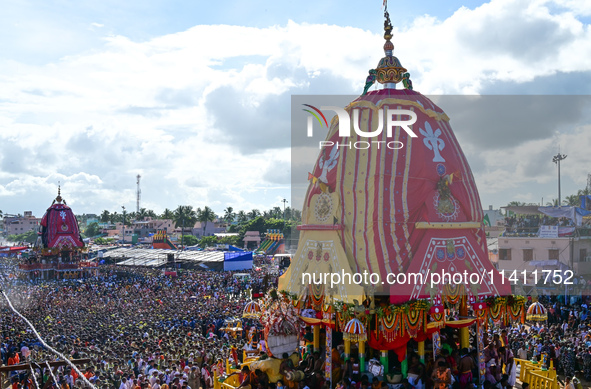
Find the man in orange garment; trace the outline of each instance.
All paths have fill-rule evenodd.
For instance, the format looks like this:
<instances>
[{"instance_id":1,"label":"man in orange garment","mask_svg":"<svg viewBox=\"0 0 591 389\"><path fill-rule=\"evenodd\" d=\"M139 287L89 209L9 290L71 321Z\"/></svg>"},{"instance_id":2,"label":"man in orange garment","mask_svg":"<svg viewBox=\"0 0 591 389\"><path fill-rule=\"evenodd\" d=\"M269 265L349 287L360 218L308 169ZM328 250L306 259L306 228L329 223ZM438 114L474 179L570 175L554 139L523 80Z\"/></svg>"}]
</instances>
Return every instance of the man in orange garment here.
<instances>
[{"instance_id":1,"label":"man in orange garment","mask_svg":"<svg viewBox=\"0 0 591 389\"><path fill-rule=\"evenodd\" d=\"M18 353L14 352L13 352L9 358L7 362L8 367L9 366L18 364L20 361L20 359Z\"/></svg>"}]
</instances>

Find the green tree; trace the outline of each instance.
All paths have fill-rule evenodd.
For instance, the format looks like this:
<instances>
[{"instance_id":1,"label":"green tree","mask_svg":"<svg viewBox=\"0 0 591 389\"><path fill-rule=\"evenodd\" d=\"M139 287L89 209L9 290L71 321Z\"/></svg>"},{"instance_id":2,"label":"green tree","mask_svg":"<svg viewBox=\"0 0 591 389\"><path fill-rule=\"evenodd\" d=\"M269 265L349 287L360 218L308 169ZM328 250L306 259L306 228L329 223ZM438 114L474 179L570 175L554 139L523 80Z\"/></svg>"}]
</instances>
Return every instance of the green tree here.
<instances>
[{"instance_id":1,"label":"green tree","mask_svg":"<svg viewBox=\"0 0 591 389\"><path fill-rule=\"evenodd\" d=\"M21 234L11 235L10 234L7 238L8 241L17 242L25 242L30 244L34 244L36 242L38 235L35 231L31 230Z\"/></svg>"},{"instance_id":2,"label":"green tree","mask_svg":"<svg viewBox=\"0 0 591 389\"><path fill-rule=\"evenodd\" d=\"M185 232L185 227L193 227L197 220L197 215L195 211L192 206L188 205L184 206L180 204L174 212L174 217L173 219L175 223L175 228L181 227L183 236Z\"/></svg>"},{"instance_id":3,"label":"green tree","mask_svg":"<svg viewBox=\"0 0 591 389\"><path fill-rule=\"evenodd\" d=\"M127 220L131 219L130 218L130 214L125 211L123 208L122 213L120 216L120 220L125 226L128 225ZM133 212L132 213L133 215Z\"/></svg>"},{"instance_id":4,"label":"green tree","mask_svg":"<svg viewBox=\"0 0 591 389\"><path fill-rule=\"evenodd\" d=\"M216 217L215 213L214 212L210 207L206 206L201 210L200 210L197 216L197 220L201 223L203 228L203 232L202 236L205 236L205 232L207 223L215 221Z\"/></svg>"},{"instance_id":5,"label":"green tree","mask_svg":"<svg viewBox=\"0 0 591 389\"><path fill-rule=\"evenodd\" d=\"M111 220L110 216L110 212L107 210L105 210L101 213L100 220L103 223L107 223Z\"/></svg>"},{"instance_id":6,"label":"green tree","mask_svg":"<svg viewBox=\"0 0 591 389\"><path fill-rule=\"evenodd\" d=\"M225 244L233 245L234 246L238 246L240 242L240 237L238 236L225 236L227 237L223 237L220 241L220 243Z\"/></svg>"},{"instance_id":7,"label":"green tree","mask_svg":"<svg viewBox=\"0 0 591 389\"><path fill-rule=\"evenodd\" d=\"M574 195L574 194L566 197L563 201L563 205L572 206L580 206L580 202L579 195Z\"/></svg>"},{"instance_id":8,"label":"green tree","mask_svg":"<svg viewBox=\"0 0 591 389\"><path fill-rule=\"evenodd\" d=\"M182 238L183 244L186 246L193 246L198 244L199 243L199 239L196 237L192 235L183 235Z\"/></svg>"},{"instance_id":9,"label":"green tree","mask_svg":"<svg viewBox=\"0 0 591 389\"><path fill-rule=\"evenodd\" d=\"M232 223L234 220L236 216L236 214L234 211L233 207L227 207L224 212L225 212L224 217L224 221L227 223Z\"/></svg>"},{"instance_id":10,"label":"green tree","mask_svg":"<svg viewBox=\"0 0 591 389\"><path fill-rule=\"evenodd\" d=\"M203 248L215 246L216 244L220 243L217 237L215 236L204 236L206 237L202 237L199 242L199 246Z\"/></svg>"},{"instance_id":11,"label":"green tree","mask_svg":"<svg viewBox=\"0 0 591 389\"><path fill-rule=\"evenodd\" d=\"M139 211L140 212L136 214L136 220L140 221L144 220L147 216L147 209L145 208L140 208Z\"/></svg>"},{"instance_id":12,"label":"green tree","mask_svg":"<svg viewBox=\"0 0 591 389\"><path fill-rule=\"evenodd\" d=\"M280 207L276 206L277 207L273 207L271 211L271 217L274 218L283 218L283 211Z\"/></svg>"},{"instance_id":13,"label":"green tree","mask_svg":"<svg viewBox=\"0 0 591 389\"><path fill-rule=\"evenodd\" d=\"M121 215L120 215L115 211L109 215L109 222L112 224L114 224L121 221Z\"/></svg>"},{"instance_id":14,"label":"green tree","mask_svg":"<svg viewBox=\"0 0 591 389\"><path fill-rule=\"evenodd\" d=\"M290 218L287 220L292 220L296 222L301 222L301 210L297 209L292 209L290 213L291 213Z\"/></svg>"},{"instance_id":15,"label":"green tree","mask_svg":"<svg viewBox=\"0 0 591 389\"><path fill-rule=\"evenodd\" d=\"M162 214L161 217L163 219L174 220L174 212L167 208L166 208Z\"/></svg>"},{"instance_id":16,"label":"green tree","mask_svg":"<svg viewBox=\"0 0 591 389\"><path fill-rule=\"evenodd\" d=\"M242 238L247 231L257 231L262 234L266 232L266 230L270 228L269 225L273 223L270 223L261 216L259 216L254 219L250 220L242 225L240 226L240 232ZM270 219L273 220L275 219Z\"/></svg>"},{"instance_id":17,"label":"green tree","mask_svg":"<svg viewBox=\"0 0 591 389\"><path fill-rule=\"evenodd\" d=\"M92 223L90 223L86 228L85 232L86 236L91 237L92 237L96 236L100 234L100 228L98 223L94 222Z\"/></svg>"},{"instance_id":18,"label":"green tree","mask_svg":"<svg viewBox=\"0 0 591 389\"><path fill-rule=\"evenodd\" d=\"M246 213L242 210L238 212L237 216L237 220L238 224L242 224L248 221L248 217Z\"/></svg>"},{"instance_id":19,"label":"green tree","mask_svg":"<svg viewBox=\"0 0 591 389\"><path fill-rule=\"evenodd\" d=\"M260 216L261 216L261 212L257 209L254 209L247 213L247 215L249 220L253 220Z\"/></svg>"},{"instance_id":20,"label":"green tree","mask_svg":"<svg viewBox=\"0 0 591 389\"><path fill-rule=\"evenodd\" d=\"M106 238L100 237L93 240L95 244L102 245L106 245L110 244L114 242L114 238Z\"/></svg>"}]
</instances>

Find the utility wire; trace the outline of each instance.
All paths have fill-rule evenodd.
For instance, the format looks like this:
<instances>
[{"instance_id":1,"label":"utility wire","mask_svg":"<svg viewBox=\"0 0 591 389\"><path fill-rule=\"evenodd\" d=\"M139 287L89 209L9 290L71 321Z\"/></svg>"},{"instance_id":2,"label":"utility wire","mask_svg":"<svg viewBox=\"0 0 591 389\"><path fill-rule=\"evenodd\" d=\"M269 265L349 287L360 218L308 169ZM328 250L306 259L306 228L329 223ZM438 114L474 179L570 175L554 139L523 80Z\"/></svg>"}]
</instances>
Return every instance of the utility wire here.
<instances>
[{"instance_id":1,"label":"utility wire","mask_svg":"<svg viewBox=\"0 0 591 389\"><path fill-rule=\"evenodd\" d=\"M29 365L31 372L33 380L33 381L35 384L36 389L39 389L39 386L37 380L36 373L30 362L29 361Z\"/></svg>"},{"instance_id":2,"label":"utility wire","mask_svg":"<svg viewBox=\"0 0 591 389\"><path fill-rule=\"evenodd\" d=\"M59 384L51 368L51 367L47 361L46 362L47 367L49 370L49 372L52 377L53 380L56 385L57 388L59 388Z\"/></svg>"},{"instance_id":3,"label":"utility wire","mask_svg":"<svg viewBox=\"0 0 591 389\"><path fill-rule=\"evenodd\" d=\"M47 344L37 331L33 325L28 319L15 309L6 293L2 290L0 290L2 294L5 298L11 310L18 316L27 323L37 338L42 344L45 347L62 359L72 368L91 389L97 389L72 362L66 357L64 355Z\"/></svg>"}]
</instances>

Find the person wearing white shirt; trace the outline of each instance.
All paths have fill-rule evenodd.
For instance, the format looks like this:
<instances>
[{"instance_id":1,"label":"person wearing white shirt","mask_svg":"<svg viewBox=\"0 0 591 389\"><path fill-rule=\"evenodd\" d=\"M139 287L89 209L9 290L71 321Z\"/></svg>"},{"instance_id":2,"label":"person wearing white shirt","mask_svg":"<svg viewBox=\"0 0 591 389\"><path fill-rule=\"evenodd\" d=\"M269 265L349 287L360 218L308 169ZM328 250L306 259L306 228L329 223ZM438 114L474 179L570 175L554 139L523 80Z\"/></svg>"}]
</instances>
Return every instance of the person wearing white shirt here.
<instances>
[{"instance_id":1,"label":"person wearing white shirt","mask_svg":"<svg viewBox=\"0 0 591 389\"><path fill-rule=\"evenodd\" d=\"M124 376L121 381L121 383L119 387L119 389L128 389L127 382L127 380Z\"/></svg>"},{"instance_id":2,"label":"person wearing white shirt","mask_svg":"<svg viewBox=\"0 0 591 389\"><path fill-rule=\"evenodd\" d=\"M28 360L30 355L30 351L28 347L26 345L22 345L24 346L21 349L21 354L25 360Z\"/></svg>"},{"instance_id":3,"label":"person wearing white shirt","mask_svg":"<svg viewBox=\"0 0 591 389\"><path fill-rule=\"evenodd\" d=\"M525 344L522 344L522 347L517 351L519 359L527 360L527 351L525 347Z\"/></svg>"},{"instance_id":4,"label":"person wearing white shirt","mask_svg":"<svg viewBox=\"0 0 591 389\"><path fill-rule=\"evenodd\" d=\"M150 373L151 375L149 379L150 385L153 386L156 381L157 379L158 381L158 371L153 369Z\"/></svg>"}]
</instances>

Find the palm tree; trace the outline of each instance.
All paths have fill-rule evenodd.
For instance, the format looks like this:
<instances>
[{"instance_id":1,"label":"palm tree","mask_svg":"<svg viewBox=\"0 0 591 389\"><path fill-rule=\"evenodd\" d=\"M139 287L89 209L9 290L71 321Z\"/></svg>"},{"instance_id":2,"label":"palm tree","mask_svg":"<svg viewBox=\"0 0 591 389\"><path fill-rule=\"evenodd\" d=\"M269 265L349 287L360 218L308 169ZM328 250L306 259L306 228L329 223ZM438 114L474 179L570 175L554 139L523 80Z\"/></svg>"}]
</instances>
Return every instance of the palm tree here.
<instances>
[{"instance_id":1,"label":"palm tree","mask_svg":"<svg viewBox=\"0 0 591 389\"><path fill-rule=\"evenodd\" d=\"M115 211L115 212L109 214L109 222L112 224L114 224L120 221L121 219L119 214Z\"/></svg>"},{"instance_id":2,"label":"palm tree","mask_svg":"<svg viewBox=\"0 0 591 389\"><path fill-rule=\"evenodd\" d=\"M271 217L278 219L282 219L283 217L283 212L280 207L276 206L277 207L273 207L271 211L270 210L272 216Z\"/></svg>"},{"instance_id":3,"label":"palm tree","mask_svg":"<svg viewBox=\"0 0 591 389\"><path fill-rule=\"evenodd\" d=\"M580 206L580 202L579 195L574 195L574 194L566 197L563 201L563 205L572 206Z\"/></svg>"},{"instance_id":4,"label":"palm tree","mask_svg":"<svg viewBox=\"0 0 591 389\"><path fill-rule=\"evenodd\" d=\"M254 209L249 212L248 213L247 215L250 220L252 220L258 217L259 216L261 216L261 212L257 209Z\"/></svg>"},{"instance_id":5,"label":"palm tree","mask_svg":"<svg viewBox=\"0 0 591 389\"><path fill-rule=\"evenodd\" d=\"M166 219L173 220L174 218L174 212L167 208L166 208L162 214L161 217L162 219Z\"/></svg>"},{"instance_id":6,"label":"palm tree","mask_svg":"<svg viewBox=\"0 0 591 389\"><path fill-rule=\"evenodd\" d=\"M145 219L146 215L147 217L147 212L146 208L140 208L139 212L136 215L136 220L140 221Z\"/></svg>"},{"instance_id":7,"label":"palm tree","mask_svg":"<svg viewBox=\"0 0 591 389\"><path fill-rule=\"evenodd\" d=\"M151 209L146 211L146 217L149 217L154 219L157 218L157 217L156 213L152 210Z\"/></svg>"},{"instance_id":8,"label":"palm tree","mask_svg":"<svg viewBox=\"0 0 591 389\"><path fill-rule=\"evenodd\" d=\"M110 219L110 212L108 210L104 210L101 214L100 219L100 221L104 223L108 223Z\"/></svg>"},{"instance_id":9,"label":"palm tree","mask_svg":"<svg viewBox=\"0 0 591 389\"><path fill-rule=\"evenodd\" d=\"M236 216L236 215L232 207L227 207L225 210L224 221L225 219L226 223L229 223L233 222Z\"/></svg>"},{"instance_id":10,"label":"palm tree","mask_svg":"<svg viewBox=\"0 0 591 389\"><path fill-rule=\"evenodd\" d=\"M205 236L205 232L207 223L215 221L216 217L215 213L214 212L210 207L206 206L199 213L197 216L198 220L202 224L203 228L203 235L201 236Z\"/></svg>"},{"instance_id":11,"label":"palm tree","mask_svg":"<svg viewBox=\"0 0 591 389\"><path fill-rule=\"evenodd\" d=\"M248 222L248 217L246 213L242 210L238 212L237 217L237 222L240 224L245 223L247 220Z\"/></svg>"},{"instance_id":12,"label":"palm tree","mask_svg":"<svg viewBox=\"0 0 591 389\"><path fill-rule=\"evenodd\" d=\"M297 222L301 222L301 217L302 215L301 210L297 209L293 209L291 212L291 219Z\"/></svg>"},{"instance_id":13,"label":"palm tree","mask_svg":"<svg viewBox=\"0 0 591 389\"><path fill-rule=\"evenodd\" d=\"M184 230L186 225L194 226L197 220L197 215L195 211L192 206L185 206L179 205L174 212L174 216L175 228L182 227L181 238L184 234Z\"/></svg>"}]
</instances>

